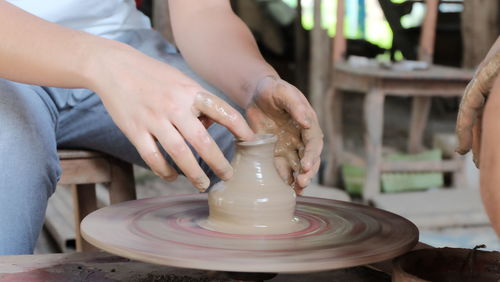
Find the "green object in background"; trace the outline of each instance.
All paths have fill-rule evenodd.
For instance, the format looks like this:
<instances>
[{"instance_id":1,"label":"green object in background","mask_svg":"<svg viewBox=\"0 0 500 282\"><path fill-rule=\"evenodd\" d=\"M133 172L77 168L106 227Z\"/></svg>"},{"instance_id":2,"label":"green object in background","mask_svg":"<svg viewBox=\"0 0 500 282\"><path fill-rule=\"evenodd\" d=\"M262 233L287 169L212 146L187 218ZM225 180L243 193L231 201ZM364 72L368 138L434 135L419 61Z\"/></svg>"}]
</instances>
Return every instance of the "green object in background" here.
<instances>
[{"instance_id":1,"label":"green object in background","mask_svg":"<svg viewBox=\"0 0 500 282\"><path fill-rule=\"evenodd\" d=\"M444 178L443 173L436 172L426 173L417 172L415 173L383 173L381 177L382 187L382 192L388 193L409 191L424 190L433 187L442 187L444 184ZM350 195L357 196L362 195L366 172L365 168L348 164L344 164L340 167L346 190ZM387 156L384 160L391 161L437 161L442 160L442 151L438 149L436 149L417 154L404 154L400 153Z\"/></svg>"},{"instance_id":2,"label":"green object in background","mask_svg":"<svg viewBox=\"0 0 500 282\"><path fill-rule=\"evenodd\" d=\"M350 195L355 196L361 196L365 179L366 172L364 167L360 167L349 164L343 164L341 167L342 176L346 190Z\"/></svg>"},{"instance_id":3,"label":"green object in background","mask_svg":"<svg viewBox=\"0 0 500 282\"><path fill-rule=\"evenodd\" d=\"M422 190L434 187L440 187L444 185L444 178L443 173L438 172L422 173L413 173L411 172L407 173L382 173L382 192L400 192L407 191ZM393 154L386 157L385 160L390 161L438 161L442 160L442 151L438 149L428 151L418 154Z\"/></svg>"}]
</instances>

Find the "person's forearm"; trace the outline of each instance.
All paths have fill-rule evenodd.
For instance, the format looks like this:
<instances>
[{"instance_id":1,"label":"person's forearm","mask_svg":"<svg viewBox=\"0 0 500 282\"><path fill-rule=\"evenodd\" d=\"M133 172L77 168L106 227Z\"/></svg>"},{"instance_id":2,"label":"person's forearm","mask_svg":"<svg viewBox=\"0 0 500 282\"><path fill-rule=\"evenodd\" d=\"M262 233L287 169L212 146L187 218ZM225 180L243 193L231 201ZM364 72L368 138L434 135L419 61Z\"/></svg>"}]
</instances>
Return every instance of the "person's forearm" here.
<instances>
[{"instance_id":1,"label":"person's forearm","mask_svg":"<svg viewBox=\"0 0 500 282\"><path fill-rule=\"evenodd\" d=\"M192 68L200 75L227 94L242 107L246 107L251 102L251 96L255 90L256 85L261 78L270 75L277 76L276 71L262 58L252 34L247 27L232 11L228 3L220 0L204 0L202 5L199 1L177 0L170 0L170 7L174 37L182 54Z\"/></svg>"},{"instance_id":2,"label":"person's forearm","mask_svg":"<svg viewBox=\"0 0 500 282\"><path fill-rule=\"evenodd\" d=\"M104 49L106 45L115 45L119 43L82 32L66 28L46 21L30 14L4 1L0 1L0 17L3 21L0 25L0 77L23 83L70 88L89 88L91 83L89 77L92 70L92 57L96 55L99 49Z\"/></svg>"}]
</instances>

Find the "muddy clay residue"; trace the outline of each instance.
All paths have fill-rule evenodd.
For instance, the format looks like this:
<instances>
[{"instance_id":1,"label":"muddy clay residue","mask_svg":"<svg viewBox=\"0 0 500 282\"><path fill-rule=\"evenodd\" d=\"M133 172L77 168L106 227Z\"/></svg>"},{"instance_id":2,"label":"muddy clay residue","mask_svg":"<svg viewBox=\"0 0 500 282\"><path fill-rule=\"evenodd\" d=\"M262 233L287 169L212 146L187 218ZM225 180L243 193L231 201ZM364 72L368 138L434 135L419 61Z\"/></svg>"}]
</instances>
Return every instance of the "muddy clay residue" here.
<instances>
[{"instance_id":1,"label":"muddy clay residue","mask_svg":"<svg viewBox=\"0 0 500 282\"><path fill-rule=\"evenodd\" d=\"M143 276L139 278L134 278L129 281L132 282L224 282L221 280L215 279L215 280L207 277L201 278L196 278L183 275L165 274L160 274L150 273L145 276Z\"/></svg>"},{"instance_id":2,"label":"muddy clay residue","mask_svg":"<svg viewBox=\"0 0 500 282\"><path fill-rule=\"evenodd\" d=\"M500 281L500 252L494 252L480 251L476 249L466 249L440 248L438 249L432 249L413 251L401 257L396 260L395 275L395 282L404 281L419 282L424 281L455 282L459 281L466 282L474 282L478 281L487 282L496 282Z\"/></svg>"},{"instance_id":3,"label":"muddy clay residue","mask_svg":"<svg viewBox=\"0 0 500 282\"><path fill-rule=\"evenodd\" d=\"M45 268L37 269L25 272L4 274L0 274L0 281L39 281L56 282L63 281L67 282L80 281L90 281L111 282L116 281L105 278L106 273L99 269L95 269L76 264L63 264Z\"/></svg>"}]
</instances>

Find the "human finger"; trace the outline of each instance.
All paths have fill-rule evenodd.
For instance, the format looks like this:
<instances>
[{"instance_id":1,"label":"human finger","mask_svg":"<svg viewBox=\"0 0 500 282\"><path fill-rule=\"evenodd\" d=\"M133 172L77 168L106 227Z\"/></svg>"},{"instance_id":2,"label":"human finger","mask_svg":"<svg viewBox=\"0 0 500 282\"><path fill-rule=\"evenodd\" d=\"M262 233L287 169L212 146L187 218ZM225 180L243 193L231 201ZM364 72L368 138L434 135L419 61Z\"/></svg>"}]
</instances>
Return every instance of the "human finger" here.
<instances>
[{"instance_id":1,"label":"human finger","mask_svg":"<svg viewBox=\"0 0 500 282\"><path fill-rule=\"evenodd\" d=\"M162 123L157 123L158 128L154 131L156 137L160 143L180 169L196 188L202 191L206 190L209 186L210 182L208 178L199 165L196 159L182 137L170 122L167 121Z\"/></svg>"},{"instance_id":2,"label":"human finger","mask_svg":"<svg viewBox=\"0 0 500 282\"><path fill-rule=\"evenodd\" d=\"M294 172L298 173L301 171L300 160L298 154L298 152L294 150L291 150L284 153L284 157L286 158L289 165Z\"/></svg>"},{"instance_id":3,"label":"human finger","mask_svg":"<svg viewBox=\"0 0 500 282\"><path fill-rule=\"evenodd\" d=\"M292 117L301 127L305 128L309 128L314 119L314 112L307 101L304 97L300 91L295 88L290 89L292 86L287 87L282 85L277 85L278 93L274 96L275 100L275 103L292 116Z\"/></svg>"},{"instance_id":4,"label":"human finger","mask_svg":"<svg viewBox=\"0 0 500 282\"><path fill-rule=\"evenodd\" d=\"M304 171L309 171L312 167L315 162L319 161L320 155L322 151L323 147L323 134L321 129L318 123L314 123L309 129L303 129L301 133L304 145L305 145L303 156L301 159L301 166Z\"/></svg>"},{"instance_id":5,"label":"human finger","mask_svg":"<svg viewBox=\"0 0 500 282\"><path fill-rule=\"evenodd\" d=\"M472 128L477 119L477 115L481 110L485 102L485 98L480 89L481 89L476 79L473 79L466 88L465 93L461 101L457 118L456 133L458 137L458 144L457 153L464 154L471 149L472 141Z\"/></svg>"},{"instance_id":6,"label":"human finger","mask_svg":"<svg viewBox=\"0 0 500 282\"><path fill-rule=\"evenodd\" d=\"M276 123L271 119L264 114L261 110L254 107L249 107L246 111L246 115L250 126L255 133L266 133L271 132L275 133Z\"/></svg>"},{"instance_id":7,"label":"human finger","mask_svg":"<svg viewBox=\"0 0 500 282\"><path fill-rule=\"evenodd\" d=\"M276 157L275 160L275 166L281 178L286 184L290 185L294 182L292 171L293 171L290 165L286 159L282 157Z\"/></svg>"},{"instance_id":8,"label":"human finger","mask_svg":"<svg viewBox=\"0 0 500 282\"><path fill-rule=\"evenodd\" d=\"M196 110L212 119L214 121L222 125L231 131L238 139L245 140L251 140L254 138L254 134L241 114L236 110L224 101L216 96L205 92L198 92L194 102L194 106Z\"/></svg>"},{"instance_id":9,"label":"human finger","mask_svg":"<svg viewBox=\"0 0 500 282\"><path fill-rule=\"evenodd\" d=\"M472 80L467 86L462 99L457 120L456 130L459 143L457 150L457 152L463 154L470 150L472 145L472 128L477 120L477 115L482 113L483 108L487 97L493 84L494 80L500 73L500 52L497 52L484 66L480 68Z\"/></svg>"},{"instance_id":10,"label":"human finger","mask_svg":"<svg viewBox=\"0 0 500 282\"><path fill-rule=\"evenodd\" d=\"M218 176L223 180L227 180L232 177L233 170L229 162L213 139L199 120L193 117L187 116L178 121L173 120L174 124L182 135L193 147L200 156L214 172Z\"/></svg>"},{"instance_id":11,"label":"human finger","mask_svg":"<svg viewBox=\"0 0 500 282\"><path fill-rule=\"evenodd\" d=\"M167 162L161 153L154 139L151 135L147 134L143 134L140 138L138 135L134 136L134 144L139 153L142 158L153 172L157 175L166 180L171 181L175 180L178 175L177 171L171 166Z\"/></svg>"},{"instance_id":12,"label":"human finger","mask_svg":"<svg viewBox=\"0 0 500 282\"><path fill-rule=\"evenodd\" d=\"M302 174L299 174L296 178L296 183L299 187L303 188L307 187L310 183L312 179L316 174L318 172L319 168L321 162L319 160L313 164L310 170Z\"/></svg>"},{"instance_id":13,"label":"human finger","mask_svg":"<svg viewBox=\"0 0 500 282\"><path fill-rule=\"evenodd\" d=\"M479 168L480 162L481 141L482 131L482 123L483 125L482 118L482 114L480 114L477 119L477 121L474 126L472 130L472 146L473 160L477 168Z\"/></svg>"}]
</instances>

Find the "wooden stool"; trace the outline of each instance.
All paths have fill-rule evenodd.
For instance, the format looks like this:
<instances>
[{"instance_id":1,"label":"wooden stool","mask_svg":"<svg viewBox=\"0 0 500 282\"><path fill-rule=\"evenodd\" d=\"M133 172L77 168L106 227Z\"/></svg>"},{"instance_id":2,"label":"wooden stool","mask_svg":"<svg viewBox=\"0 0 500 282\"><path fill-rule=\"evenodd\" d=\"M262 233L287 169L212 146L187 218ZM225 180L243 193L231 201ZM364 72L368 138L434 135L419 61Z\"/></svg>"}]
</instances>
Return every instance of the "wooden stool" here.
<instances>
[{"instance_id":1,"label":"wooden stool","mask_svg":"<svg viewBox=\"0 0 500 282\"><path fill-rule=\"evenodd\" d=\"M108 185L111 204L136 199L135 185L132 165L107 155L100 153L90 151L76 150L58 150L61 167L63 172L60 180L58 184L67 185L71 185L73 199L74 209L76 244L77 251L87 251L96 249L81 237L79 224L84 217L97 209L96 188L96 183L110 183Z\"/></svg>"}]
</instances>

